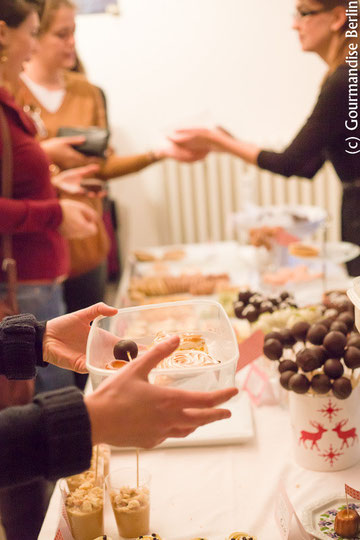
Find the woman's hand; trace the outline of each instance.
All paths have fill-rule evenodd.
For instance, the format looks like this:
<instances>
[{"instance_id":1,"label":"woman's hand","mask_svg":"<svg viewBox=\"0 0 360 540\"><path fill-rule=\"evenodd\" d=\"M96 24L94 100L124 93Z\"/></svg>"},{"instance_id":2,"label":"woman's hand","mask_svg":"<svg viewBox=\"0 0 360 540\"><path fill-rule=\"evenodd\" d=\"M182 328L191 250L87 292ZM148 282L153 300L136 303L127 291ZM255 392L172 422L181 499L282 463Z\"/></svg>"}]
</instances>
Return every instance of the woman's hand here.
<instances>
[{"instance_id":1,"label":"woman's hand","mask_svg":"<svg viewBox=\"0 0 360 540\"><path fill-rule=\"evenodd\" d=\"M58 189L64 192L72 195L81 194L85 194L86 192L81 186L81 181L85 178L89 178L95 175L99 170L99 165L93 164L82 167L78 167L74 169L70 169L62 172L52 178L52 184Z\"/></svg>"},{"instance_id":2,"label":"woman's hand","mask_svg":"<svg viewBox=\"0 0 360 540\"><path fill-rule=\"evenodd\" d=\"M189 163L204 159L207 155L209 151L203 150L195 150L189 149L171 142L168 147L154 152L155 156L159 159L169 158L174 159L181 162Z\"/></svg>"},{"instance_id":3,"label":"woman's hand","mask_svg":"<svg viewBox=\"0 0 360 540\"><path fill-rule=\"evenodd\" d=\"M170 355L178 346L179 338L175 336L159 344L121 369L119 374L110 377L100 385L96 391L85 398L92 428L93 445L104 442L118 446L149 448L161 443L168 437L185 437L202 425L232 416L228 410L215 408L238 393L236 387L210 392L195 392L148 383L148 373L164 358Z\"/></svg>"},{"instance_id":4,"label":"woman's hand","mask_svg":"<svg viewBox=\"0 0 360 540\"><path fill-rule=\"evenodd\" d=\"M62 210L63 220L59 227L59 231L65 238L72 239L82 239L96 234L97 230L97 224L100 217L93 208L81 202L67 199L60 199L59 202Z\"/></svg>"},{"instance_id":5,"label":"woman's hand","mask_svg":"<svg viewBox=\"0 0 360 540\"><path fill-rule=\"evenodd\" d=\"M63 170L81 167L91 164L100 164L102 160L95 157L88 157L76 150L73 146L79 145L85 142L85 137L81 136L75 136L71 137L56 137L45 140L40 143L42 148L48 156L50 160Z\"/></svg>"},{"instance_id":6,"label":"woman's hand","mask_svg":"<svg viewBox=\"0 0 360 540\"><path fill-rule=\"evenodd\" d=\"M111 316L116 314L118 310L103 303L98 303L87 308L62 316L52 319L47 322L46 329L43 340L43 360L59 367L82 373L87 372L86 367L86 345L88 336L90 329L90 324L98 315Z\"/></svg>"},{"instance_id":7,"label":"woman's hand","mask_svg":"<svg viewBox=\"0 0 360 540\"><path fill-rule=\"evenodd\" d=\"M168 137L170 141L185 150L196 152L203 152L207 153L211 151L216 151L221 150L222 147L221 142L223 137L227 135L220 129L216 129L212 130L204 128L189 128L187 129L179 129L172 135Z\"/></svg>"}]
</instances>

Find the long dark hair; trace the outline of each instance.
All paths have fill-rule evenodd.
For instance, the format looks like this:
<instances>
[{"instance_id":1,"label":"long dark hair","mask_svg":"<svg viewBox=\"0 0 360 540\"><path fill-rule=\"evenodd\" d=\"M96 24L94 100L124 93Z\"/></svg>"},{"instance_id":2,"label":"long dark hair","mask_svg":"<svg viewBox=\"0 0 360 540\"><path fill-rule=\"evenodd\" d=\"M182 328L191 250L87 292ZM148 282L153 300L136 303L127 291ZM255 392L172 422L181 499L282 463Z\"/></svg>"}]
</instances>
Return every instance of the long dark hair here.
<instances>
[{"instance_id":1,"label":"long dark hair","mask_svg":"<svg viewBox=\"0 0 360 540\"><path fill-rule=\"evenodd\" d=\"M4 21L7 25L12 28L16 28L22 24L29 14L35 11L41 16L44 5L44 0L0 0L0 20Z\"/></svg>"}]
</instances>

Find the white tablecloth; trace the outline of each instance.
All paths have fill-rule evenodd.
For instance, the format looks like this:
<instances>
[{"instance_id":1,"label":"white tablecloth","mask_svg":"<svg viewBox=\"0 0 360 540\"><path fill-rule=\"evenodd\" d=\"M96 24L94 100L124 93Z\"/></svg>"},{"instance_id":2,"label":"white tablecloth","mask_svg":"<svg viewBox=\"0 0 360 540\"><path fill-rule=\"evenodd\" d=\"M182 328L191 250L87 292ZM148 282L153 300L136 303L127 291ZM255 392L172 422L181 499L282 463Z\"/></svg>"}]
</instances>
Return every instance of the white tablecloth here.
<instances>
[{"instance_id":1,"label":"white tablecloth","mask_svg":"<svg viewBox=\"0 0 360 540\"><path fill-rule=\"evenodd\" d=\"M210 540L223 540L233 531L244 531L256 536L258 540L282 540L274 519L274 500L279 480L282 476L289 496L300 518L303 507L332 492L341 492L345 482L359 486L360 476L360 464L347 470L329 473L320 473L302 469L294 463L288 411L280 406L264 406L254 409L255 435L254 440L238 445L190 448L162 449L141 452L141 465L151 472L151 532L157 532L165 540L189 540L196 537L204 537ZM60 493L56 488L40 535L38 540L53 540L59 514ZM135 452L112 451L111 467L136 466ZM109 509L106 509L106 533L117 539L116 527ZM300 540L300 534L294 528L290 536L290 540Z\"/></svg>"}]
</instances>

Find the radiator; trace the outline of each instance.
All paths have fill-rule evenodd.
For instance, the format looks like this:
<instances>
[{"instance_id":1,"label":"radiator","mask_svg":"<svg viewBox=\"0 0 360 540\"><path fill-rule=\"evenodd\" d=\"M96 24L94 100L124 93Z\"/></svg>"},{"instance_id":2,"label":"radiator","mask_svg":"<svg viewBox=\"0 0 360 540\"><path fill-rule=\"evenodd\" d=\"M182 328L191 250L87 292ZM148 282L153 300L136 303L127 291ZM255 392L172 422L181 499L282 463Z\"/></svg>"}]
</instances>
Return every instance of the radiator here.
<instances>
[{"instance_id":1,"label":"radiator","mask_svg":"<svg viewBox=\"0 0 360 540\"><path fill-rule=\"evenodd\" d=\"M161 166L161 171L166 207L166 217L167 229L163 231L164 243L171 244L194 243L211 241L238 240L237 232L229 226L229 215L243 209L246 202L261 205L299 204L320 206L326 210L329 218L326 233L328 241L338 241L340 236L340 217L341 185L331 165L325 165L312 180L297 178L286 179L245 163L241 160L225 154L211 154L203 161L189 165L167 160Z\"/></svg>"}]
</instances>

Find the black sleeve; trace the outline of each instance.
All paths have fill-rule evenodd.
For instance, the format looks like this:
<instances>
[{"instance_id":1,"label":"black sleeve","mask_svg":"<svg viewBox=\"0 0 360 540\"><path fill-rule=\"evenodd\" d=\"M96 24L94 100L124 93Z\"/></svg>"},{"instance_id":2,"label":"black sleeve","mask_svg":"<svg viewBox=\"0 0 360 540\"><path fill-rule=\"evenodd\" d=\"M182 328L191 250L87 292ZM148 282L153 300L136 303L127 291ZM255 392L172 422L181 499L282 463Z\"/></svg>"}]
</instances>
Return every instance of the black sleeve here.
<instances>
[{"instance_id":1,"label":"black sleeve","mask_svg":"<svg viewBox=\"0 0 360 540\"><path fill-rule=\"evenodd\" d=\"M38 395L31 404L19 407L11 407L0 412L0 488L12 486L30 481L40 477L53 480L81 472L89 468L91 457L91 431L89 417L80 391L74 387L63 389Z\"/></svg>"},{"instance_id":2,"label":"black sleeve","mask_svg":"<svg viewBox=\"0 0 360 540\"><path fill-rule=\"evenodd\" d=\"M42 361L42 356L43 352L42 345L43 337L47 323L39 323L33 315L29 314L21 314L4 318L0 323L0 374L4 375L9 379L25 380L34 378L36 373L35 366L47 366L48 364Z\"/></svg>"},{"instance_id":3,"label":"black sleeve","mask_svg":"<svg viewBox=\"0 0 360 540\"><path fill-rule=\"evenodd\" d=\"M346 70L339 70L328 78L323 87L313 111L305 124L292 142L283 152L261 151L258 157L258 165L262 168L287 177L294 175L311 179L321 167L326 159L325 150L334 141L338 138L340 132L343 128L345 113L347 84L346 75Z\"/></svg>"}]
</instances>

